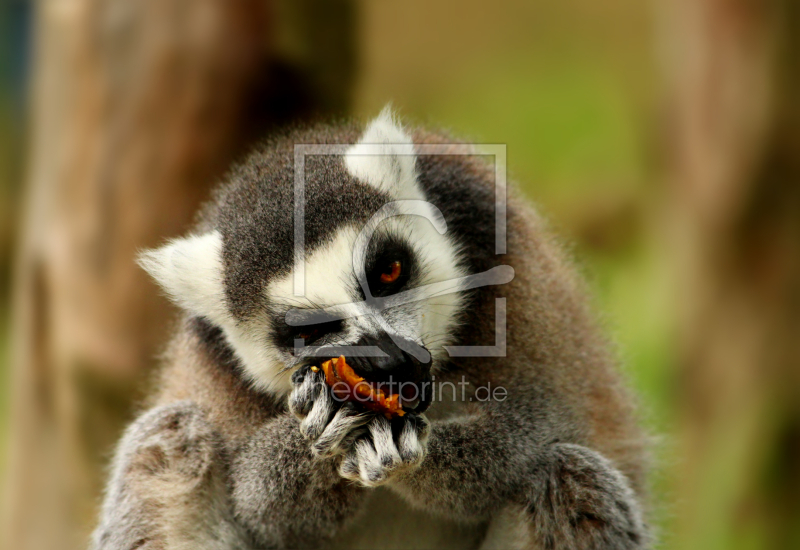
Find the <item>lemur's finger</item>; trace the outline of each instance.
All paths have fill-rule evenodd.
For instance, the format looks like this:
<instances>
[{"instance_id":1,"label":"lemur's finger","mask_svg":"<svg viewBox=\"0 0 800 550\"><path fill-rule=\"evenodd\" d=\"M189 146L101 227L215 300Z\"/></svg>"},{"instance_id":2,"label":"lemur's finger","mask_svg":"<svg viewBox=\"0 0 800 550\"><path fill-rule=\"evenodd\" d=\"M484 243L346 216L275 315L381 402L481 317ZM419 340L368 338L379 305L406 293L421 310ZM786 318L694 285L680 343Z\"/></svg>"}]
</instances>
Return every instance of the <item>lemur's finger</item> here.
<instances>
[{"instance_id":1,"label":"lemur's finger","mask_svg":"<svg viewBox=\"0 0 800 550\"><path fill-rule=\"evenodd\" d=\"M304 380L307 374L310 372L311 366L307 365L299 368L293 372L290 379L293 386L299 386Z\"/></svg>"},{"instance_id":2,"label":"lemur's finger","mask_svg":"<svg viewBox=\"0 0 800 550\"><path fill-rule=\"evenodd\" d=\"M358 467L358 481L368 487L380 485L386 478L388 473L382 464L378 454L369 437L365 437L357 441L355 445L355 453L357 457Z\"/></svg>"},{"instance_id":3,"label":"lemur's finger","mask_svg":"<svg viewBox=\"0 0 800 550\"><path fill-rule=\"evenodd\" d=\"M291 412L301 419L308 415L312 408L315 399L319 392L319 387L321 383L321 376L307 368L296 371L292 376L292 381L295 386L289 398L289 407Z\"/></svg>"},{"instance_id":4,"label":"lemur's finger","mask_svg":"<svg viewBox=\"0 0 800 550\"><path fill-rule=\"evenodd\" d=\"M322 434L333 414L335 407L334 402L328 387L323 384L316 386L317 392L311 410L301 423L300 428L301 433L308 439L315 440Z\"/></svg>"},{"instance_id":5,"label":"lemur's finger","mask_svg":"<svg viewBox=\"0 0 800 550\"><path fill-rule=\"evenodd\" d=\"M388 480L392 473L408 465L417 465L424 458L430 429L428 420L418 414L405 419L399 432L393 437L392 424L382 416L375 417L368 425L368 435L358 439L350 452L343 458L338 471L342 477L358 482L369 487L374 487L382 484Z\"/></svg>"},{"instance_id":6,"label":"lemur's finger","mask_svg":"<svg viewBox=\"0 0 800 550\"><path fill-rule=\"evenodd\" d=\"M403 425L397 440L397 448L404 464L416 465L420 463L424 457L427 449L427 442L430 431L430 427L429 423L425 417L420 415L412 415L410 414L403 418Z\"/></svg>"},{"instance_id":7,"label":"lemur's finger","mask_svg":"<svg viewBox=\"0 0 800 550\"><path fill-rule=\"evenodd\" d=\"M369 435L356 441L354 451L344 459L339 471L343 477L356 480L367 487L375 487L386 481L393 470L401 464L401 459L392 438L391 426L385 418L378 416L369 425Z\"/></svg>"},{"instance_id":8,"label":"lemur's finger","mask_svg":"<svg viewBox=\"0 0 800 550\"><path fill-rule=\"evenodd\" d=\"M339 474L344 478L353 481L357 481L360 479L359 472L359 462L357 453L354 446L345 456L339 466Z\"/></svg>"},{"instance_id":9,"label":"lemur's finger","mask_svg":"<svg viewBox=\"0 0 800 550\"><path fill-rule=\"evenodd\" d=\"M365 424L370 420L371 415L358 413L355 407L352 403L345 403L339 410L312 447L312 451L318 456L328 456L342 452L348 447L343 444L354 431Z\"/></svg>"},{"instance_id":10,"label":"lemur's finger","mask_svg":"<svg viewBox=\"0 0 800 550\"><path fill-rule=\"evenodd\" d=\"M377 416L369 425L370 433L372 437L373 444L382 467L386 470L393 470L403 462L393 439L391 424L388 420L381 416Z\"/></svg>"}]
</instances>

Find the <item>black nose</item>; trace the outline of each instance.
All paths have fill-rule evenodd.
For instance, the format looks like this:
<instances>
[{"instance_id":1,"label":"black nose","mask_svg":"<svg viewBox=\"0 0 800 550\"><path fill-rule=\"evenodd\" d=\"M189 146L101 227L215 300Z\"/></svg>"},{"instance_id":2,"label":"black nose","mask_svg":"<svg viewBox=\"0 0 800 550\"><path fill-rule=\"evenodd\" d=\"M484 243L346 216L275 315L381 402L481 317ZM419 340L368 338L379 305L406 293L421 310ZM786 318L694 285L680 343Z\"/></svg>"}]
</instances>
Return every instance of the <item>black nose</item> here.
<instances>
[{"instance_id":1,"label":"black nose","mask_svg":"<svg viewBox=\"0 0 800 550\"><path fill-rule=\"evenodd\" d=\"M404 350L417 345L409 340L396 336L397 343L387 334L378 336L368 335L361 337L356 345L363 348L368 346L379 349L383 355L362 357L358 356L348 357L348 362L357 374L370 381L379 382L410 382L418 384L429 378L430 368L430 362L422 362Z\"/></svg>"}]
</instances>

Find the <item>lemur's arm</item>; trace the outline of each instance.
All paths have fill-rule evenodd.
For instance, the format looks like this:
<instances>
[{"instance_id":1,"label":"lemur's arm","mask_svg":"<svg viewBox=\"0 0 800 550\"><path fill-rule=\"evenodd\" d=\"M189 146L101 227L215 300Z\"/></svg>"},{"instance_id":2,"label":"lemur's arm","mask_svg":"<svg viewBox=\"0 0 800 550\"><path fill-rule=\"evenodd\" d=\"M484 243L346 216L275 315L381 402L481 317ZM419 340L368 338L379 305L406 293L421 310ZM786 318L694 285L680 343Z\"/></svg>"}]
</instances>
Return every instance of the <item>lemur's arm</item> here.
<instances>
[{"instance_id":1,"label":"lemur's arm","mask_svg":"<svg viewBox=\"0 0 800 550\"><path fill-rule=\"evenodd\" d=\"M604 457L587 447L560 443L545 445L533 443L528 435L532 429L518 418L509 417L507 407L466 420L436 422L431 426L426 453L418 468L384 472L369 470L382 462L382 456L390 456L402 447L401 442L374 430L357 442L355 448L343 459L342 474L366 485L386 484L419 507L462 520L485 520L496 515L498 511L513 505L522 511L530 536L543 548L590 549L637 549L648 547L648 536L636 498L625 477ZM384 424L383 418L376 418L373 423ZM411 424L418 425L420 421L412 419Z\"/></svg>"},{"instance_id":2,"label":"lemur's arm","mask_svg":"<svg viewBox=\"0 0 800 550\"><path fill-rule=\"evenodd\" d=\"M545 446L527 446L523 433L515 433L515 424L512 419L489 416L465 422L440 422L432 426L427 455L418 469L399 476L389 484L416 504L432 511L462 518L486 518L515 502L529 519L530 534L542 548L590 549L637 549L648 547L648 536L636 498L625 477L598 453L584 446L558 443Z\"/></svg>"},{"instance_id":3,"label":"lemur's arm","mask_svg":"<svg viewBox=\"0 0 800 550\"><path fill-rule=\"evenodd\" d=\"M343 455L339 469L341 476L367 486L385 485L399 492L417 506L464 521L489 519L511 504L522 510L531 537L543 548L588 549L638 549L647 547L649 539L636 498L625 477L602 455L586 447L566 443L543 444L532 441L536 426L514 411L509 402L501 407L486 408L483 413L468 420L429 422L422 416L410 414L389 422L380 416L373 417L364 429L350 432L348 439L356 438L339 449ZM290 403L299 417L311 409L303 425L323 424L327 414L314 414L324 407L313 400L316 391L302 390L322 383L319 376L308 375L292 396ZM324 390L319 396L329 396Z\"/></svg>"},{"instance_id":4,"label":"lemur's arm","mask_svg":"<svg viewBox=\"0 0 800 550\"><path fill-rule=\"evenodd\" d=\"M336 461L327 456L322 457L313 452L307 438L300 434L298 419L285 415L262 427L236 456L231 467L232 498L235 517L254 537L254 548L320 548L333 539L346 522L356 516L365 488L345 480L338 474ZM341 421L350 414L341 409L327 425L330 430L344 433L355 424Z\"/></svg>"},{"instance_id":5,"label":"lemur's arm","mask_svg":"<svg viewBox=\"0 0 800 550\"><path fill-rule=\"evenodd\" d=\"M286 414L265 423L245 445L227 454L220 438L199 408L188 401L157 408L140 417L128 430L119 445L100 523L93 538L96 550L166 550L181 549L226 550L267 547L321 547L356 513L363 487L387 484L424 508L465 519L483 519L514 501L525 508L533 533L543 547L584 548L642 548L647 541L637 504L623 476L598 454L580 445L557 444L539 448L527 444L513 418L488 415L464 422L441 422L431 428L425 417L411 414L390 423L380 416L357 414L352 406L335 403L320 376L306 372L297 374L289 405L302 422Z\"/></svg>"},{"instance_id":6,"label":"lemur's arm","mask_svg":"<svg viewBox=\"0 0 800 550\"><path fill-rule=\"evenodd\" d=\"M201 410L190 402L180 402L150 410L137 419L126 431L118 446L106 492L99 524L94 533L91 547L95 550L155 550L199 548L205 550L236 550L249 548L244 533L233 520L226 484L226 459L221 439L206 420Z\"/></svg>"},{"instance_id":7,"label":"lemur's arm","mask_svg":"<svg viewBox=\"0 0 800 550\"><path fill-rule=\"evenodd\" d=\"M327 392L315 400L314 410L303 424L287 413L264 424L241 448L229 451L200 408L188 401L156 408L144 414L127 430L118 447L99 525L93 535L93 548L97 550L241 550L253 548L283 548L320 547L337 532L347 518L353 517L364 488L342 479L337 470L337 462L329 457L354 439L345 437L352 431L357 432L367 418L357 415L351 407L342 407L336 412ZM317 443L315 453L309 440Z\"/></svg>"}]
</instances>

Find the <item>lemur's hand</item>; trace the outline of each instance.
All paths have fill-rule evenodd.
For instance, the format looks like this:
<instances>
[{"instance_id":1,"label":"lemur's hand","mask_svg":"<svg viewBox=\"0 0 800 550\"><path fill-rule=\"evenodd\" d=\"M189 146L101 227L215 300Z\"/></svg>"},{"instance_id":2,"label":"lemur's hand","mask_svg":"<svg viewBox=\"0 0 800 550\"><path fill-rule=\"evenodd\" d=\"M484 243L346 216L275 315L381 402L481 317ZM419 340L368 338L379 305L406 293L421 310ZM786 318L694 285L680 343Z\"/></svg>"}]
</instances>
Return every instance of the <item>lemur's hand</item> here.
<instances>
[{"instance_id":1,"label":"lemur's hand","mask_svg":"<svg viewBox=\"0 0 800 550\"><path fill-rule=\"evenodd\" d=\"M371 487L380 485L388 481L393 473L418 465L425 456L429 431L429 423L423 415L408 413L391 421L376 413L358 410L357 403L335 400L321 370L314 373L309 367L303 367L292 375L293 390L289 399L290 410L301 420L300 432L312 442L312 452L319 457L343 456L338 470L343 477Z\"/></svg>"},{"instance_id":2,"label":"lemur's hand","mask_svg":"<svg viewBox=\"0 0 800 550\"><path fill-rule=\"evenodd\" d=\"M368 432L358 438L342 460L338 471L344 478L356 481L367 487L375 487L389 482L394 474L418 466L425 457L427 450L427 442L430 431L430 424L423 414L408 413L402 417L395 418L390 421L380 415L376 415L368 424Z\"/></svg>"},{"instance_id":3,"label":"lemur's hand","mask_svg":"<svg viewBox=\"0 0 800 550\"><path fill-rule=\"evenodd\" d=\"M299 369L291 376L293 390L289 398L289 408L301 421L300 430L303 435L312 442L312 452L319 457L327 457L346 454L352 447L357 438L367 433L366 425L375 414L367 412L359 412L355 404L335 399L330 388L325 382L322 370L312 371L309 365Z\"/></svg>"}]
</instances>

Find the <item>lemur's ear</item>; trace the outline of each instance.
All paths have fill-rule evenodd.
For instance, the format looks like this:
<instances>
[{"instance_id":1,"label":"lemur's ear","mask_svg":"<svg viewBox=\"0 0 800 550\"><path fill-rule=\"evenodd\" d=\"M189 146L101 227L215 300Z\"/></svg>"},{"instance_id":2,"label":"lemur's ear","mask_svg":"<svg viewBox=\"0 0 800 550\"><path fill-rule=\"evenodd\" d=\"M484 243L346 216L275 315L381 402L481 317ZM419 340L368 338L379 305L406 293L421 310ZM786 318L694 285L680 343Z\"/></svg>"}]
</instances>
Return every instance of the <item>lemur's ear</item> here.
<instances>
[{"instance_id":1,"label":"lemur's ear","mask_svg":"<svg viewBox=\"0 0 800 550\"><path fill-rule=\"evenodd\" d=\"M391 108L387 105L376 119L370 122L358 143L349 148L345 155L345 165L350 174L360 180L397 199L422 199L416 179L416 157L412 139L394 117Z\"/></svg>"},{"instance_id":2,"label":"lemur's ear","mask_svg":"<svg viewBox=\"0 0 800 550\"><path fill-rule=\"evenodd\" d=\"M145 251L139 255L138 262L160 285L175 303L194 314L206 317L214 323L220 324L230 316L225 305L221 251L222 247L221 235L215 231L207 234L172 240L161 248Z\"/></svg>"}]
</instances>

